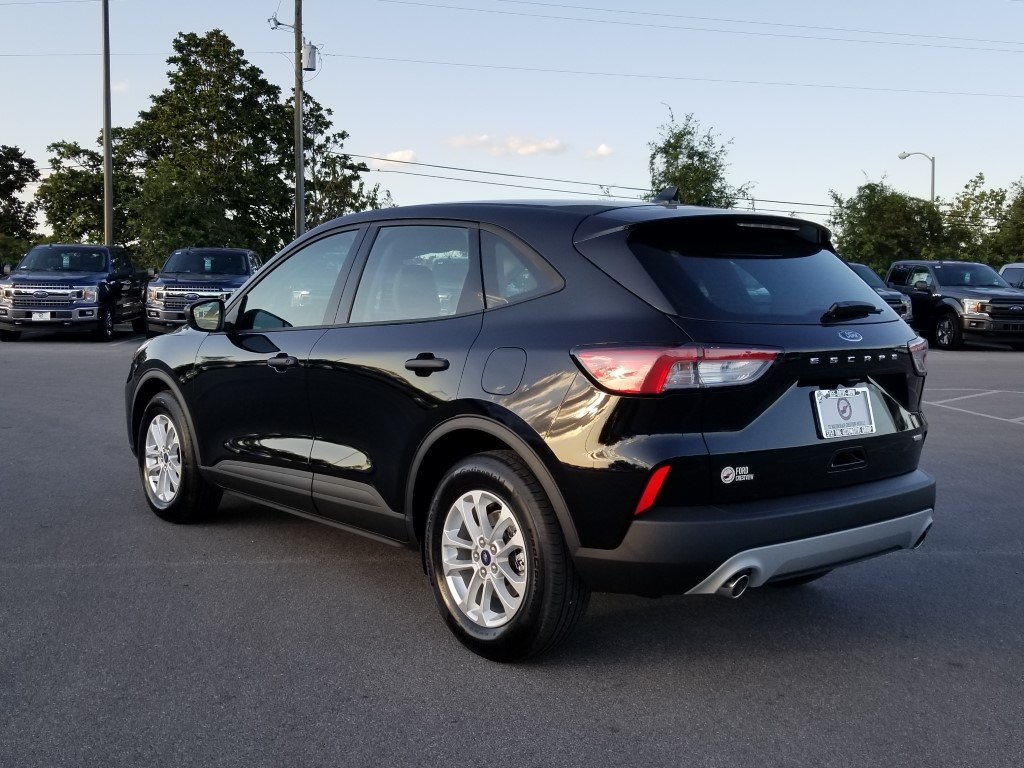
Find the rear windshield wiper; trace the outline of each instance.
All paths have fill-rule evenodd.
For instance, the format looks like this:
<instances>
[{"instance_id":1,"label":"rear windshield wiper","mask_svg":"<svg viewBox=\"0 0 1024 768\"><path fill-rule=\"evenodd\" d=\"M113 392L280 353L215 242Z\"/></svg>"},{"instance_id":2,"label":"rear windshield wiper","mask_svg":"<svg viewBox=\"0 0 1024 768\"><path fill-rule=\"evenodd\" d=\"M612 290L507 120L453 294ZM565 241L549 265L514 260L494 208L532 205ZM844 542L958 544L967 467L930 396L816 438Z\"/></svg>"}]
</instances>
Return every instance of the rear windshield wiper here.
<instances>
[{"instance_id":1,"label":"rear windshield wiper","mask_svg":"<svg viewBox=\"0 0 1024 768\"><path fill-rule=\"evenodd\" d=\"M883 310L868 302L856 301L840 301L832 304L821 317L820 322L824 324L855 318L862 317L873 314L880 314Z\"/></svg>"}]
</instances>

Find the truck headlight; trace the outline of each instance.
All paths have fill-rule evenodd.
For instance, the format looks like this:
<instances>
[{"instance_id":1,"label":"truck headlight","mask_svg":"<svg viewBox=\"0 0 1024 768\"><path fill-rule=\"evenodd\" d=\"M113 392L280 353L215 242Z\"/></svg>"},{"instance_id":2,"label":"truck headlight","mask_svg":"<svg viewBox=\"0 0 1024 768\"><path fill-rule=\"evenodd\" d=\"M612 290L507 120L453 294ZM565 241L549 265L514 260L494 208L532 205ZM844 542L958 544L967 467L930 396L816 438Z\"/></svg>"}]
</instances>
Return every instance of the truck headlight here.
<instances>
[{"instance_id":1,"label":"truck headlight","mask_svg":"<svg viewBox=\"0 0 1024 768\"><path fill-rule=\"evenodd\" d=\"M982 308L986 302L983 300L965 298L961 300L965 313L970 314L987 315L987 312L984 312Z\"/></svg>"},{"instance_id":2,"label":"truck headlight","mask_svg":"<svg viewBox=\"0 0 1024 768\"><path fill-rule=\"evenodd\" d=\"M5 285L0 284L0 304L5 305L11 305L13 298L13 286L9 284Z\"/></svg>"},{"instance_id":3,"label":"truck headlight","mask_svg":"<svg viewBox=\"0 0 1024 768\"><path fill-rule=\"evenodd\" d=\"M77 286L73 289L75 290L74 299L76 302L91 303L96 303L98 299L98 288L94 286Z\"/></svg>"},{"instance_id":4,"label":"truck headlight","mask_svg":"<svg viewBox=\"0 0 1024 768\"><path fill-rule=\"evenodd\" d=\"M912 318L912 303L909 297L905 295L901 295L900 299L902 307L901 316L902 317L908 320Z\"/></svg>"},{"instance_id":5,"label":"truck headlight","mask_svg":"<svg viewBox=\"0 0 1024 768\"><path fill-rule=\"evenodd\" d=\"M147 288L147 300L149 303L163 305L164 299L164 292L159 288L149 287L151 288Z\"/></svg>"}]
</instances>

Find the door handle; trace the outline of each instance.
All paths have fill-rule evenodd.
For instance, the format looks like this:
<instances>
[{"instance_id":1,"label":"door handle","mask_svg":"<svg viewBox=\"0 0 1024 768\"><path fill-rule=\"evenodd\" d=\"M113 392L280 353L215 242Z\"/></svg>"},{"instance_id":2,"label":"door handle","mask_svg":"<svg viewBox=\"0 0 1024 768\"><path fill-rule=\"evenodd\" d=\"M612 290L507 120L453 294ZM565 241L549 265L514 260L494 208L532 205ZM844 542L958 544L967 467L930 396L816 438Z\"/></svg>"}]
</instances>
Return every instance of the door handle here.
<instances>
[{"instance_id":1,"label":"door handle","mask_svg":"<svg viewBox=\"0 0 1024 768\"><path fill-rule=\"evenodd\" d=\"M297 366L299 362L296 357L282 353L267 360L267 365L279 371L283 371L288 368Z\"/></svg>"},{"instance_id":2,"label":"door handle","mask_svg":"<svg viewBox=\"0 0 1024 768\"><path fill-rule=\"evenodd\" d=\"M417 376L428 377L431 373L448 370L450 364L447 359L435 357L432 353L422 353L415 358L405 361L405 369L415 372Z\"/></svg>"}]
</instances>

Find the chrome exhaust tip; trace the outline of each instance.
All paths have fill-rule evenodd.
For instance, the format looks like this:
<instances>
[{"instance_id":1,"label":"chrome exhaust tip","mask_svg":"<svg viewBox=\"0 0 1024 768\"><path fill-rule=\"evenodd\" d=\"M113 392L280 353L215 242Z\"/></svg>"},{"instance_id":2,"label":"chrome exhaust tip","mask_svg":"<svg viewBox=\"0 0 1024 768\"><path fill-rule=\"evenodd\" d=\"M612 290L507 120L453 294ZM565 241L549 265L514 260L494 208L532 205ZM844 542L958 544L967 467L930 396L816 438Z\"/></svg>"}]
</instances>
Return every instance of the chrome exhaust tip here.
<instances>
[{"instance_id":1,"label":"chrome exhaust tip","mask_svg":"<svg viewBox=\"0 0 1024 768\"><path fill-rule=\"evenodd\" d=\"M746 590L749 583L749 573L746 571L742 571L728 578L714 593L719 596L731 599L739 598Z\"/></svg>"}]
</instances>

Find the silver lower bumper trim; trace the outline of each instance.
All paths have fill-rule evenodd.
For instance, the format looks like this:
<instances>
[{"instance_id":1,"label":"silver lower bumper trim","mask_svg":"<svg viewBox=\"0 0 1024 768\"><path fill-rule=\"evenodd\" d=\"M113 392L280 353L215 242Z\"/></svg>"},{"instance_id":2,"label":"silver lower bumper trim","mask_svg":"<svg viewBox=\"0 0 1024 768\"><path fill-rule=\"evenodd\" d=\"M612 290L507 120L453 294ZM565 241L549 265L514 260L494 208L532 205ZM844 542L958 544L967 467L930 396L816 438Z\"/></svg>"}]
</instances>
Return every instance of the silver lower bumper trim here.
<instances>
[{"instance_id":1,"label":"silver lower bumper trim","mask_svg":"<svg viewBox=\"0 0 1024 768\"><path fill-rule=\"evenodd\" d=\"M685 594L714 594L733 576L742 571L749 572L749 586L757 587L776 577L840 565L893 550L913 548L932 524L934 510L926 509L903 517L823 535L755 548L737 554L727 560L702 582Z\"/></svg>"}]
</instances>

